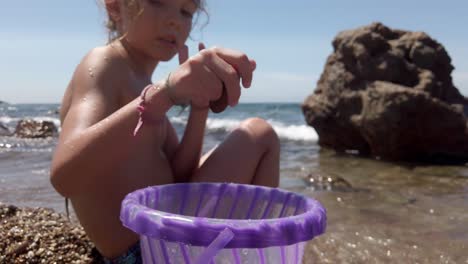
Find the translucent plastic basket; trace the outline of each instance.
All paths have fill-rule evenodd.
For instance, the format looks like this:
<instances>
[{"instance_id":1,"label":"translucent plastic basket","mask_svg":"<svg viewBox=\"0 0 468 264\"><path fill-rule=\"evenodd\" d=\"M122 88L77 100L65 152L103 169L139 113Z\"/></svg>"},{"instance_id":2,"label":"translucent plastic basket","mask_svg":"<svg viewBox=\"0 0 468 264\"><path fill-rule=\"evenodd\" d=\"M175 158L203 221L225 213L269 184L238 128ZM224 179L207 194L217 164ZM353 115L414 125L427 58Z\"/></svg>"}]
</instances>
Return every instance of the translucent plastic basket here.
<instances>
[{"instance_id":1,"label":"translucent plastic basket","mask_svg":"<svg viewBox=\"0 0 468 264\"><path fill-rule=\"evenodd\" d=\"M124 225L140 235L143 263L237 263L301 263L304 250L305 242L324 232L326 225L326 211L317 200L284 190L257 186L226 183L185 183L149 187L128 194L122 203L120 219Z\"/></svg>"}]
</instances>

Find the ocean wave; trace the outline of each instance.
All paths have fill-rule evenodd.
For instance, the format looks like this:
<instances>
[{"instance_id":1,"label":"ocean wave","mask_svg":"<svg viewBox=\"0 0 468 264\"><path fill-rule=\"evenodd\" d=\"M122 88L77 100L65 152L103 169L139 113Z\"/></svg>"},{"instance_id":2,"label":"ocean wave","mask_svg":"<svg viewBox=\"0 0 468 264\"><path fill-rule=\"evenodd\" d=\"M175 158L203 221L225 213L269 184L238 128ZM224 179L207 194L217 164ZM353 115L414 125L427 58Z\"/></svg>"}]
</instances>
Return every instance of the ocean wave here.
<instances>
[{"instance_id":1,"label":"ocean wave","mask_svg":"<svg viewBox=\"0 0 468 264\"><path fill-rule=\"evenodd\" d=\"M273 119L266 120L271 124L278 135L281 139L297 141L316 141L318 138L316 131L311 127L304 124L289 124ZM208 118L206 124L206 129L210 132L224 132L228 133L238 126L242 121L241 119L227 118ZM36 121L48 121L53 122L60 132L60 119L48 116L26 117L17 118L13 117L4 116L0 118L0 123L1 123L13 129L20 120L25 119L32 119ZM169 118L173 124L177 124L185 126L187 122L187 116L177 116Z\"/></svg>"},{"instance_id":2,"label":"ocean wave","mask_svg":"<svg viewBox=\"0 0 468 264\"><path fill-rule=\"evenodd\" d=\"M22 118L14 118L6 116L2 116L1 118L0 116L0 123L3 123L1 124L7 125L11 123L16 123Z\"/></svg>"},{"instance_id":3,"label":"ocean wave","mask_svg":"<svg viewBox=\"0 0 468 264\"><path fill-rule=\"evenodd\" d=\"M280 121L274 120L267 120L272 126L278 135L280 139L296 141L318 141L318 136L316 132L313 128L306 125L298 124L286 124ZM230 132L240 124L243 120L224 118L208 118L206 124L206 128L209 132L218 131ZM187 117L171 117L170 119L173 123L182 125L186 125L187 121Z\"/></svg>"},{"instance_id":4,"label":"ocean wave","mask_svg":"<svg viewBox=\"0 0 468 264\"><path fill-rule=\"evenodd\" d=\"M175 124L186 125L187 121L187 117L185 116L176 116L168 118L170 119L171 123Z\"/></svg>"},{"instance_id":5,"label":"ocean wave","mask_svg":"<svg viewBox=\"0 0 468 264\"><path fill-rule=\"evenodd\" d=\"M242 121L243 120L231 119L226 119L212 118L208 118L206 124L207 129L211 131L224 131L229 132L236 128Z\"/></svg>"},{"instance_id":6,"label":"ocean wave","mask_svg":"<svg viewBox=\"0 0 468 264\"><path fill-rule=\"evenodd\" d=\"M273 127L276 132L280 138L289 140L298 141L318 141L318 135L315 130L311 127L307 125L288 125L281 122L276 121L272 120L267 120Z\"/></svg>"}]
</instances>

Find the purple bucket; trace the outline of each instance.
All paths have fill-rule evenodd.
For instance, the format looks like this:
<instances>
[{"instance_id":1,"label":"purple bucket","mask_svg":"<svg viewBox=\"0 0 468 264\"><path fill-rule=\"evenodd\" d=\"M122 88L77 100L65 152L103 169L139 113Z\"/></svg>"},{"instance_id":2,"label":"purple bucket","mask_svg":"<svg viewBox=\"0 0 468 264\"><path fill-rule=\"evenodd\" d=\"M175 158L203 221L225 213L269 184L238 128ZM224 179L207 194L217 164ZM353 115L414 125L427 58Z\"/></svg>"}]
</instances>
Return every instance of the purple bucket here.
<instances>
[{"instance_id":1,"label":"purple bucket","mask_svg":"<svg viewBox=\"0 0 468 264\"><path fill-rule=\"evenodd\" d=\"M123 225L140 235L143 263L301 263L305 242L323 233L326 226L326 211L319 202L308 197L276 188L228 183L183 183L150 187L132 192L123 200L120 217Z\"/></svg>"}]
</instances>

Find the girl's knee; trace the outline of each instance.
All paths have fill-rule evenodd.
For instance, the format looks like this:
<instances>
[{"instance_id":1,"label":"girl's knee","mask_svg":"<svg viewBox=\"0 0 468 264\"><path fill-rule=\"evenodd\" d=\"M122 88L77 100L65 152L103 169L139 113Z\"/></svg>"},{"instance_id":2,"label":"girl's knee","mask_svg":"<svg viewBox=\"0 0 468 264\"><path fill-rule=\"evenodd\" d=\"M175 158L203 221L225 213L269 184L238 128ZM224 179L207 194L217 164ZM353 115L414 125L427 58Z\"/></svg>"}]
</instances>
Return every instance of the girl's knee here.
<instances>
[{"instance_id":1,"label":"girl's knee","mask_svg":"<svg viewBox=\"0 0 468 264\"><path fill-rule=\"evenodd\" d=\"M269 148L279 148L279 139L277 134L273 128L268 122L261 118L255 117L244 120L240 125L240 128L248 133L250 137L252 137L256 142L261 144Z\"/></svg>"}]
</instances>

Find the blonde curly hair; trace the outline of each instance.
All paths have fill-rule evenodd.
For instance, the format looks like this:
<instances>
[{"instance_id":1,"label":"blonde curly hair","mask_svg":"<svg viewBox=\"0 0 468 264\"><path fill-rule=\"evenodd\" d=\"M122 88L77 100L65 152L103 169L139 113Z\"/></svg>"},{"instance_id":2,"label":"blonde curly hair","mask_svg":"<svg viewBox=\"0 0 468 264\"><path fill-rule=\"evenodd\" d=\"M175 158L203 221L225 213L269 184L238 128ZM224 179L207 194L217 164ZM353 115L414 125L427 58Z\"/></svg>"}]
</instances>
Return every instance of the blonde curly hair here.
<instances>
[{"instance_id":1,"label":"blonde curly hair","mask_svg":"<svg viewBox=\"0 0 468 264\"><path fill-rule=\"evenodd\" d=\"M111 17L107 12L107 19L105 25L108 31L108 43L110 43L117 39L119 39L125 35L117 29L117 24ZM120 0L132 18L136 18L142 13L143 9L140 7L139 2L141 0ZM196 20L195 18L194 24L198 23L199 14L203 12L207 15L206 6L205 0L194 0L198 6ZM100 0L101 5L105 6L105 0ZM208 23L208 15L205 25Z\"/></svg>"}]
</instances>

